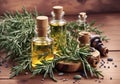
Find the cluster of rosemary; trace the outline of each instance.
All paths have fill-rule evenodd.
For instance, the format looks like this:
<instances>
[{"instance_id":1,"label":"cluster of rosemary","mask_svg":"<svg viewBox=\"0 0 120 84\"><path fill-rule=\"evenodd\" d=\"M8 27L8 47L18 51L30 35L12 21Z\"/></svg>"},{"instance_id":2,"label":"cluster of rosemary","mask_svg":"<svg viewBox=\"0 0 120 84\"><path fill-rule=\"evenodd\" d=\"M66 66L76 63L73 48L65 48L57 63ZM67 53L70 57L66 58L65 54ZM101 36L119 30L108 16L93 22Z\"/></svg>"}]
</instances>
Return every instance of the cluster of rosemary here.
<instances>
[{"instance_id":1,"label":"cluster of rosemary","mask_svg":"<svg viewBox=\"0 0 120 84\"><path fill-rule=\"evenodd\" d=\"M7 55L4 59L4 60L8 60L10 59L17 64L16 66L12 67L11 74L10 78L11 78L18 75L20 73L25 70L28 70L32 72L33 76L40 73L44 74L44 79L47 75L51 78L56 81L56 80L53 73L55 68L56 63L59 61L65 60L66 61L75 61L73 62L81 61L83 65L84 72L86 77L88 77L87 71L88 72L92 73L91 74L92 77L93 75L97 77L102 76L100 72L90 66L91 65L87 62L86 58L90 53L89 54L89 49L87 46L80 48L78 48L78 44L77 41L74 40L73 36L77 36L76 30L77 32L81 31L81 27L83 26L79 26L76 22L71 22L67 24L67 28L69 32L69 34L67 34L67 45L65 46L60 46L61 52L63 53L57 54L62 56L56 56L56 58L51 61L42 61L42 64L38 64L36 68L37 69L32 70L31 63L31 40L35 33L34 32L35 21L34 17L38 16L37 12L32 13L28 12L23 8L23 12L21 13L17 11L14 14L10 13L5 13L3 17L2 18L2 22L0 22L0 50L4 49L7 54ZM92 23L90 24L86 24L86 28L87 27L89 32L94 32L101 35L103 33L97 29L93 27L94 24Z\"/></svg>"},{"instance_id":2,"label":"cluster of rosemary","mask_svg":"<svg viewBox=\"0 0 120 84\"><path fill-rule=\"evenodd\" d=\"M27 12L26 9L23 8L23 13L21 13L17 11L13 14L8 12L6 13L5 13L3 17L0 18L2 18L2 22L0 22L0 50L4 49L6 54L8 55L4 58L3 62L5 60L11 59L14 62L16 62L17 66L13 67L12 69L12 73L10 78L15 76L17 75L24 70L28 69L31 70L31 39L33 38L34 34L35 19L33 18L37 16L37 12L34 12L34 14Z\"/></svg>"},{"instance_id":3,"label":"cluster of rosemary","mask_svg":"<svg viewBox=\"0 0 120 84\"><path fill-rule=\"evenodd\" d=\"M100 35L101 40L107 42L108 42L109 38L106 37L108 36L103 35L103 31L102 31L98 28L101 28L102 25L93 26L95 25L95 21L92 21L92 22L79 25L80 24L76 21L71 21L73 22L69 22L66 27L67 27L67 29L71 34L73 36L76 38L79 36L79 32L83 31L83 29L84 31L86 27L86 31L97 35Z\"/></svg>"}]
</instances>

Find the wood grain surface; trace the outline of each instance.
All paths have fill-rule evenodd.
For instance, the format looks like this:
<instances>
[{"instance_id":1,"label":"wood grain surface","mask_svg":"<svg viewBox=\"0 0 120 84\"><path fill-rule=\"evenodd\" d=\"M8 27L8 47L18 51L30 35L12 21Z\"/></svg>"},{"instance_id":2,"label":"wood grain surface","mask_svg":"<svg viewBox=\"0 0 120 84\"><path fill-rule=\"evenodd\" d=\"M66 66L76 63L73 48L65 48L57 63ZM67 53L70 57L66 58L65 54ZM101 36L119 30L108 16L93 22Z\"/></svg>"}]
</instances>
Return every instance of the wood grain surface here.
<instances>
[{"instance_id":1,"label":"wood grain surface","mask_svg":"<svg viewBox=\"0 0 120 84\"><path fill-rule=\"evenodd\" d=\"M9 78L10 72L10 68L11 68L9 64L7 68L5 68L5 65L4 65L0 67L1 71L0 76L0 83L3 84L34 84L32 83L37 84L62 84L60 83L65 84L75 84L72 82L76 82L75 81L73 78L74 75L79 74L81 73L77 72L79 73L66 73L62 76L58 76L58 73L55 73L55 75L58 80L58 82L53 82L51 79L47 78L43 81L42 80L42 75L36 76L34 78L30 78L31 74L32 73L27 73L27 75L25 74L26 72L15 77L16 78L10 79ZM111 62L107 62L107 58L100 58L105 61L105 62L104 66L103 65L100 69L99 67L100 63L97 68L97 69L103 72L101 73L104 74L104 79L99 79L91 78L87 79L83 78L82 79L77 81L76 84L87 84L85 83L98 84L100 81L101 83L102 84L119 84L120 80L120 62L119 55L120 57L120 52L110 52L109 55L109 57L113 58L113 61ZM104 67L105 65L106 67L105 69ZM100 64L102 62L101 60ZM117 67L114 66L117 65ZM108 68L109 67L111 68Z\"/></svg>"},{"instance_id":2,"label":"wood grain surface","mask_svg":"<svg viewBox=\"0 0 120 84\"><path fill-rule=\"evenodd\" d=\"M106 35L110 38L110 41L107 43L105 43L105 46L109 48L110 52L109 51L108 57L104 58L101 58L101 60L98 66L97 67L98 70L102 71L102 72L104 75L104 79L97 79L91 78L87 79L83 78L82 79L75 82L75 79L74 81L73 76L76 74L80 74L79 72L77 73L66 73L62 76L58 76L58 73L55 73L55 75L58 80L58 82L53 82L51 79L47 78L43 81L42 80L42 75L35 76L34 78L30 78L31 74L32 73L27 72L27 73L25 72L16 77L12 79L9 79L10 71L11 67L11 63L4 63L3 66L0 66L0 84L89 84L87 83L94 84L119 84L120 82L120 50L120 27L120 13L108 13L106 14L88 14L88 21L95 20L96 20L96 24L104 24L104 26L100 28L105 34ZM69 21L76 20L77 18L77 16L65 16L65 19ZM112 62L108 62L107 59L109 57L113 58L113 60ZM102 60L106 61L105 62L104 66L100 67ZM0 55L2 56L6 56L4 55L6 54L1 52ZM6 64L10 64L8 65L6 67ZM117 67L114 66L117 65Z\"/></svg>"}]
</instances>

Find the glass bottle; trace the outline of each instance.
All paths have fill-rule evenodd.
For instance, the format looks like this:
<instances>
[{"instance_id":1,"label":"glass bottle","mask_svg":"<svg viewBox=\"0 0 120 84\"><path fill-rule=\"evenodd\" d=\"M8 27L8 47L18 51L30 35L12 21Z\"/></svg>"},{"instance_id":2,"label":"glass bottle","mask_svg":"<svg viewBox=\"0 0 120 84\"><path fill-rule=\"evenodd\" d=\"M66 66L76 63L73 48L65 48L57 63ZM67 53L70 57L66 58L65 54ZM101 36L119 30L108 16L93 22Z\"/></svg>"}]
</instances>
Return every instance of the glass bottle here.
<instances>
[{"instance_id":1,"label":"glass bottle","mask_svg":"<svg viewBox=\"0 0 120 84\"><path fill-rule=\"evenodd\" d=\"M80 43L80 47L82 47L90 44L90 32L87 32L86 24L86 20L87 16L85 12L80 12L78 16L78 18L77 22L79 26L81 31L80 30L78 40Z\"/></svg>"},{"instance_id":2,"label":"glass bottle","mask_svg":"<svg viewBox=\"0 0 120 84\"><path fill-rule=\"evenodd\" d=\"M81 30L86 31L87 30L86 27L86 22L87 16L85 12L80 12L78 16L78 18L77 22L80 27L81 25Z\"/></svg>"},{"instance_id":3,"label":"glass bottle","mask_svg":"<svg viewBox=\"0 0 120 84\"><path fill-rule=\"evenodd\" d=\"M48 23L48 17L44 16L38 16L37 19L37 25L35 29L35 31L37 35L37 36L32 39L32 67L35 68L36 64L41 64L41 61L45 60L48 61L46 60L50 60L54 59L53 50L53 40L49 37L48 36L48 28L49 30L48 26L49 28Z\"/></svg>"},{"instance_id":4,"label":"glass bottle","mask_svg":"<svg viewBox=\"0 0 120 84\"><path fill-rule=\"evenodd\" d=\"M61 6L54 6L53 9L52 13L51 11L52 16L52 20L50 22L51 36L54 40L54 54L57 54L55 53L60 52L59 46L65 46L66 44L66 26L65 28L66 22L63 18L64 14L63 7Z\"/></svg>"},{"instance_id":5,"label":"glass bottle","mask_svg":"<svg viewBox=\"0 0 120 84\"><path fill-rule=\"evenodd\" d=\"M101 56L105 56L103 57L107 56L107 55L109 51L110 50L106 47L104 45L99 35L92 35L91 38L90 42L90 46L93 47L99 51Z\"/></svg>"}]
</instances>

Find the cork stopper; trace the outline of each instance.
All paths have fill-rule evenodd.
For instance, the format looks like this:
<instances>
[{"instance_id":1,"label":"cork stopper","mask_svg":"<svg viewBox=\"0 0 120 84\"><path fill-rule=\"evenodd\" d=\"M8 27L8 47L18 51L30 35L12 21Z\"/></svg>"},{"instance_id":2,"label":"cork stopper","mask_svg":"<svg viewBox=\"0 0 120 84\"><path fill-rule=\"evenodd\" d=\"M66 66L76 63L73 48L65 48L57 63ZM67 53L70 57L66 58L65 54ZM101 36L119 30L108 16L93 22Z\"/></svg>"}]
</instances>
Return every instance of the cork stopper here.
<instances>
[{"instance_id":1,"label":"cork stopper","mask_svg":"<svg viewBox=\"0 0 120 84\"><path fill-rule=\"evenodd\" d=\"M80 43L85 45L90 43L90 33L88 32L80 32L79 34L79 38L77 39L81 42Z\"/></svg>"},{"instance_id":2,"label":"cork stopper","mask_svg":"<svg viewBox=\"0 0 120 84\"><path fill-rule=\"evenodd\" d=\"M38 36L43 37L47 35L48 25L48 17L46 16L39 16L35 19L37 19L37 26L36 30L38 34Z\"/></svg>"},{"instance_id":3,"label":"cork stopper","mask_svg":"<svg viewBox=\"0 0 120 84\"><path fill-rule=\"evenodd\" d=\"M79 18L82 20L84 20L88 17L87 16L85 12L81 12L79 14Z\"/></svg>"},{"instance_id":4,"label":"cork stopper","mask_svg":"<svg viewBox=\"0 0 120 84\"><path fill-rule=\"evenodd\" d=\"M60 19L61 17L61 15L63 11L63 7L61 6L54 6L53 9L53 11L55 15L55 19Z\"/></svg>"}]
</instances>

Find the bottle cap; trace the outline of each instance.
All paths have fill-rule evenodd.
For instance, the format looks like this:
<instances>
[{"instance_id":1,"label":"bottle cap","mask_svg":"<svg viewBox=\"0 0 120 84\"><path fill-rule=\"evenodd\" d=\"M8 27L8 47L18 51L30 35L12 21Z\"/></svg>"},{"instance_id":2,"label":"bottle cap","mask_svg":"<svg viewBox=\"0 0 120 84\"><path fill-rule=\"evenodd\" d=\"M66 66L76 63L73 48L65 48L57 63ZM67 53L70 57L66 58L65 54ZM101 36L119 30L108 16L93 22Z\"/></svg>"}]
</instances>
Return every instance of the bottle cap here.
<instances>
[{"instance_id":1,"label":"bottle cap","mask_svg":"<svg viewBox=\"0 0 120 84\"><path fill-rule=\"evenodd\" d=\"M85 12L81 12L79 14L79 18L82 20L84 20L88 17L87 16Z\"/></svg>"},{"instance_id":2,"label":"bottle cap","mask_svg":"<svg viewBox=\"0 0 120 84\"><path fill-rule=\"evenodd\" d=\"M80 32L79 34L79 38L77 39L81 42L80 43L85 45L90 43L90 33L88 32L82 31L84 32Z\"/></svg>"},{"instance_id":3,"label":"bottle cap","mask_svg":"<svg viewBox=\"0 0 120 84\"><path fill-rule=\"evenodd\" d=\"M48 17L46 16L39 16L35 19L37 19L37 26L36 31L37 29L38 36L42 36L40 37L45 36L47 35L48 25Z\"/></svg>"},{"instance_id":4,"label":"bottle cap","mask_svg":"<svg viewBox=\"0 0 120 84\"><path fill-rule=\"evenodd\" d=\"M53 11L55 14L55 18L58 19L60 18L63 11L63 7L61 6L55 6L53 7Z\"/></svg>"}]
</instances>

